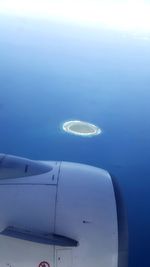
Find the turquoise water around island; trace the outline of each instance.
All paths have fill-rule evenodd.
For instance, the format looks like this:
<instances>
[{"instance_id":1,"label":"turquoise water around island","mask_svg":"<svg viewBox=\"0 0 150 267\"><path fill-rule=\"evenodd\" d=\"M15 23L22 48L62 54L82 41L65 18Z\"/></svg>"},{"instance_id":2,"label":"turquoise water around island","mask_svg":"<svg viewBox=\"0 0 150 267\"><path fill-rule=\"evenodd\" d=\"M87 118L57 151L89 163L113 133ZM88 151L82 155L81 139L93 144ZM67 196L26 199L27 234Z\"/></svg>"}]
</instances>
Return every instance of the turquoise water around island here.
<instances>
[{"instance_id":1,"label":"turquoise water around island","mask_svg":"<svg viewBox=\"0 0 150 267\"><path fill-rule=\"evenodd\" d=\"M106 169L115 176L121 188L127 209L129 230L129 267L147 267L149 263L149 255L150 217L149 213L150 197L150 169L149 165L150 151L150 55L150 41L142 38L107 30L89 28L53 22L33 20L0 16L0 153L8 153L33 159L50 160L59 160L79 162L96 166ZM94 124L102 129L102 134L91 138L83 138L79 136L70 135L62 131L62 123L71 120L83 120Z\"/></svg>"}]
</instances>

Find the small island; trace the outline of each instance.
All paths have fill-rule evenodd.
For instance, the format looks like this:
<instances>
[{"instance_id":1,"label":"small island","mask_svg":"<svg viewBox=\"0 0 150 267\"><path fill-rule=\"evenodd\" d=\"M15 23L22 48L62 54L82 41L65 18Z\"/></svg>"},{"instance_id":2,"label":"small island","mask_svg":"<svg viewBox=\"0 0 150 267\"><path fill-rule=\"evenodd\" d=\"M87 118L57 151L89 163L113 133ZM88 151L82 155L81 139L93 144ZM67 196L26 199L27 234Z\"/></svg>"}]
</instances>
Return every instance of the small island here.
<instances>
[{"instance_id":1,"label":"small island","mask_svg":"<svg viewBox=\"0 0 150 267\"><path fill-rule=\"evenodd\" d=\"M65 132L77 135L83 136L85 137L98 135L102 132L101 129L94 125L90 123L82 121L78 121L74 120L76 121L68 121L63 124L63 129Z\"/></svg>"}]
</instances>

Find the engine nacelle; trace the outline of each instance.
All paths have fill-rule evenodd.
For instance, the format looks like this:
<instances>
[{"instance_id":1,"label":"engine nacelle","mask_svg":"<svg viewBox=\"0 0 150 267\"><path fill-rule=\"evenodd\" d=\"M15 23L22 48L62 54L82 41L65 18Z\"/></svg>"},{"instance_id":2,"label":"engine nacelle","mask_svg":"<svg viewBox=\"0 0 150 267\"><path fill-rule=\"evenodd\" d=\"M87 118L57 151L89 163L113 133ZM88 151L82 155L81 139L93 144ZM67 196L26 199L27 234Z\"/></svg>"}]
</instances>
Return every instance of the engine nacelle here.
<instances>
[{"instance_id":1,"label":"engine nacelle","mask_svg":"<svg viewBox=\"0 0 150 267\"><path fill-rule=\"evenodd\" d=\"M3 154L0 154L0 244L1 248L0 253L0 261L4 267L7 261L16 267L28 266L37 267L35 266L68 267L112 267L125 266L127 255L127 247L121 245L121 240L122 232L126 231L124 217L121 216L121 210L123 206L120 200L117 188L108 172L104 170L86 165L66 162L35 161ZM25 254L30 249L30 258ZM7 246L7 253L4 252ZM120 222L124 227L120 227ZM123 238L127 235L123 233ZM39 266L43 261L43 265Z\"/></svg>"}]
</instances>

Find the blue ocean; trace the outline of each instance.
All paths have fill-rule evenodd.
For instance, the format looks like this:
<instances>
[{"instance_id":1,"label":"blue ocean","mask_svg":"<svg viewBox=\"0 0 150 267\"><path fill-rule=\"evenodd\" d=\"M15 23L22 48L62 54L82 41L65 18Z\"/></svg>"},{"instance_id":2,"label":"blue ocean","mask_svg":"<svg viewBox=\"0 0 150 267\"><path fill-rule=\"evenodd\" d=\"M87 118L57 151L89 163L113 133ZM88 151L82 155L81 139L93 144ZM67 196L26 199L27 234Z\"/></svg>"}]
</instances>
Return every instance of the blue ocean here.
<instances>
[{"instance_id":1,"label":"blue ocean","mask_svg":"<svg viewBox=\"0 0 150 267\"><path fill-rule=\"evenodd\" d=\"M144 38L111 30L107 30L56 22L7 16L0 16L0 152L39 160L59 160L84 163L103 168L107 170L116 177L121 189L127 211L129 234L129 267L149 267L150 215L149 211L150 201L150 167L149 163L150 151L150 41ZM62 129L63 123L69 120L79 120L93 123L102 129L102 134L87 138L66 133Z\"/></svg>"}]
</instances>

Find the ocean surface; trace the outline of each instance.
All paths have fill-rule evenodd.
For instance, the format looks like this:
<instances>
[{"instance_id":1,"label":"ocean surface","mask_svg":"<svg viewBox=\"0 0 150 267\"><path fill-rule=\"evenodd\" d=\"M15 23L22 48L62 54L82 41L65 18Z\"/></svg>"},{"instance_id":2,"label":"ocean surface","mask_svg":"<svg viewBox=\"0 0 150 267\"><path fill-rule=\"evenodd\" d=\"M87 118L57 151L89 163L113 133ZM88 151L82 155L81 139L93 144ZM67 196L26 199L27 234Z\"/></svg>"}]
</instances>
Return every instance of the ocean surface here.
<instances>
[{"instance_id":1,"label":"ocean surface","mask_svg":"<svg viewBox=\"0 0 150 267\"><path fill-rule=\"evenodd\" d=\"M129 267L148 267L150 263L149 257L150 243L150 40L137 36L109 30L99 29L49 21L4 16L0 16L0 152L36 159L47 160L60 160L85 163L106 169L115 176L121 188L127 210L129 233ZM91 138L86 138L68 134L62 131L62 124L68 120L82 120L98 125L102 130L102 134Z\"/></svg>"}]
</instances>

